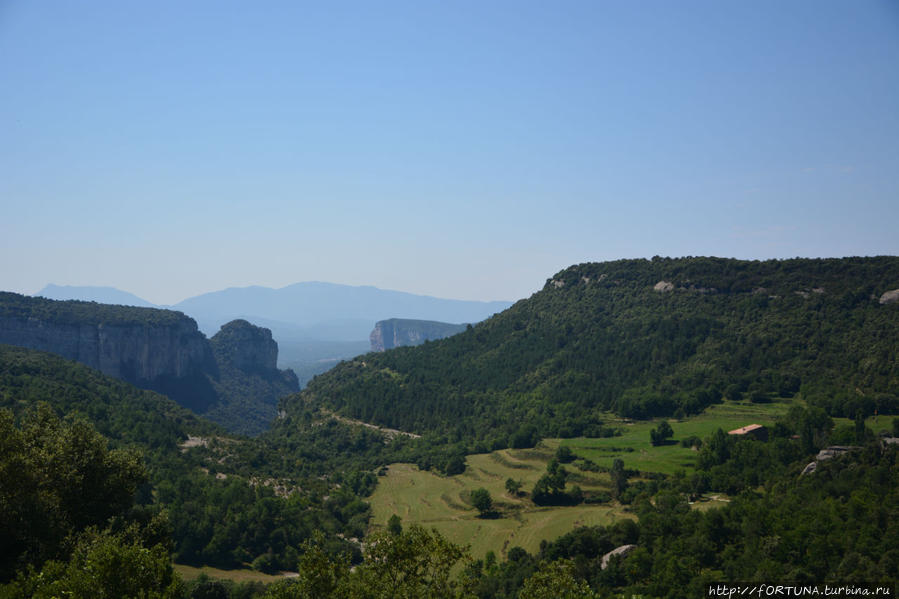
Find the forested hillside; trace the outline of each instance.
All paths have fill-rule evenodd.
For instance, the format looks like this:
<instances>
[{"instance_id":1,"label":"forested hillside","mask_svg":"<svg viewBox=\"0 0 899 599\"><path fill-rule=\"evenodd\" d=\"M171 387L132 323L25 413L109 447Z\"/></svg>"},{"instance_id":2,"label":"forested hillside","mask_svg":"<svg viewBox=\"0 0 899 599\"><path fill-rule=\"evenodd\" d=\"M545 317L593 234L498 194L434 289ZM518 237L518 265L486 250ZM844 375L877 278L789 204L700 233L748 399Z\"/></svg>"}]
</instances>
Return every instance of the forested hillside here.
<instances>
[{"instance_id":1,"label":"forested hillside","mask_svg":"<svg viewBox=\"0 0 899 599\"><path fill-rule=\"evenodd\" d=\"M55 353L142 388L159 392L234 433L256 435L267 428L276 414L277 401L280 397L299 390L299 381L291 370L277 370L278 347L269 330L241 320L228 323L211 339L206 339L194 320L177 311L76 301L59 301L0 292L0 342Z\"/></svg>"},{"instance_id":2,"label":"forested hillside","mask_svg":"<svg viewBox=\"0 0 899 599\"><path fill-rule=\"evenodd\" d=\"M439 434L450 440L470 439L485 449L526 444L541 436L600 435L603 411L636 418L696 414L712 403L743 397L759 402L797 395L837 416L899 412L899 303L881 302L884 293L899 287L899 257L866 258L773 260L764 262L714 258L631 260L576 265L553 276L540 292L456 336L422 346L364 355L314 379L305 391L283 404L290 415L320 405L350 417L411 432Z\"/></svg>"},{"instance_id":3,"label":"forested hillside","mask_svg":"<svg viewBox=\"0 0 899 599\"><path fill-rule=\"evenodd\" d=\"M709 597L708 586L725 581L835 586L854 584L890 588L894 597L899 569L899 478L897 449L870 443L862 451L822 463L814 474L799 476L800 463L779 463L761 482L762 488L744 491L720 509L696 510L688 502L690 481L683 478L645 485L633 503L639 521L623 520L609 527L581 527L542 547L536 556L514 549L506 563L475 563L475 595L480 598L505 599L517 598L524 579L552 564L566 564L574 577L587 582L602 597ZM750 462L741 463L736 454L724 462L732 470L746 473L754 467ZM604 567L603 556L623 545L634 545L626 557L611 558ZM749 453L775 453L752 441L740 441L742 451ZM591 597L588 592L576 597Z\"/></svg>"},{"instance_id":4,"label":"forested hillside","mask_svg":"<svg viewBox=\"0 0 899 599\"><path fill-rule=\"evenodd\" d=\"M333 533L362 536L367 520L368 508L351 489L341 492L338 483L354 480L352 467L332 479L321 475L330 469L326 459L305 468L299 457L287 469L277 455L255 440L230 437L215 425L200 418L158 393L141 390L77 363L51 354L0 344L0 415L11 433L13 421L27 428L62 417L68 422L81 420L104 436L101 445L136 452L135 462L143 462L144 475L133 477L143 483L137 488L136 509L150 516L164 511L167 530L160 533L174 541L174 557L182 563L215 565L226 568L252 564L264 572L295 567L298 547L317 530L329 531L328 544L344 545ZM0 528L10 540L0 568L0 577L8 577L15 566L36 561L28 547L45 542L28 532L32 526L39 528L40 516L28 507L27 485L0 485ZM61 475L51 463L45 467L12 453L1 455L0 472L11 472L38 480ZM83 446L59 449L78 466L66 476L79 478L78 467L92 468L93 457L79 454ZM31 522L26 530L17 522L20 517ZM292 445L301 453L302 439ZM72 502L76 499L67 495L60 502ZM104 516L91 523L105 525ZM365 483L356 483L356 489L365 490Z\"/></svg>"}]
</instances>

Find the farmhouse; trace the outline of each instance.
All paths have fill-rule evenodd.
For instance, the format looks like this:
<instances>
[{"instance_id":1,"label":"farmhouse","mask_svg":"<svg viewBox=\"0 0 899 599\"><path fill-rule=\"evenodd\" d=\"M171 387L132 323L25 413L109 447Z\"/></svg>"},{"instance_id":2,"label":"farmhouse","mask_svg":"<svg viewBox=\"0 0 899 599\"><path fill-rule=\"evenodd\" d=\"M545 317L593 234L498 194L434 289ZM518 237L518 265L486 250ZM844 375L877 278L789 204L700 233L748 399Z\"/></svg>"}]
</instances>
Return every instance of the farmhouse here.
<instances>
[{"instance_id":1,"label":"farmhouse","mask_svg":"<svg viewBox=\"0 0 899 599\"><path fill-rule=\"evenodd\" d=\"M728 434L754 438L763 441L768 441L768 432L765 426L757 424L751 424L740 428L729 431Z\"/></svg>"}]
</instances>

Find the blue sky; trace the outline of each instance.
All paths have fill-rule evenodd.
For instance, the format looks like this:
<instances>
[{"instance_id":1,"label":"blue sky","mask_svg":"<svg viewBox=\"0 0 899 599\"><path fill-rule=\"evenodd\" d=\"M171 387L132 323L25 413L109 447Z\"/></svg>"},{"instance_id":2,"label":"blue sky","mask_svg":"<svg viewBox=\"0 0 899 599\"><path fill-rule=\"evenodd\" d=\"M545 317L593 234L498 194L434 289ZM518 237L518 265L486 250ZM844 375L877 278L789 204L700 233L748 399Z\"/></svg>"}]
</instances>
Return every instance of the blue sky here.
<instances>
[{"instance_id":1,"label":"blue sky","mask_svg":"<svg viewBox=\"0 0 899 599\"><path fill-rule=\"evenodd\" d=\"M557 2L404 2L48 1L0 0L0 288L32 294L47 283L116 286L158 303L173 303L204 291L254 284L277 287L308 279L363 284L451 298L512 300L528 296L555 272L573 263L631 257L710 255L753 258L898 254L899 246L899 4L892 0Z\"/></svg>"}]
</instances>

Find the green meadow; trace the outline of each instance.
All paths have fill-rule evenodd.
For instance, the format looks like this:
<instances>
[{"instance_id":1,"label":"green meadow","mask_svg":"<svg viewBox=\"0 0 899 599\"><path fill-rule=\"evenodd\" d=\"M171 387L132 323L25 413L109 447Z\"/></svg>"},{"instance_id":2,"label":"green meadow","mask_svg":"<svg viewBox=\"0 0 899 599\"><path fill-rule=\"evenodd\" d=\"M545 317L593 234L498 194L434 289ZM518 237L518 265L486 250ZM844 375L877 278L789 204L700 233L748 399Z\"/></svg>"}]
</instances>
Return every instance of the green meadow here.
<instances>
[{"instance_id":1,"label":"green meadow","mask_svg":"<svg viewBox=\"0 0 899 599\"><path fill-rule=\"evenodd\" d=\"M720 427L726 431L754 423L770 425L792 405L793 400L776 400L770 403L729 402L711 407L702 414L682 421L669 420L675 435L666 445L654 447L650 445L650 431L661 421L627 421L610 415L608 423L619 427L622 435L606 438L546 439L533 449L505 450L468 456L466 472L450 477L422 471L412 464L391 464L369 500L372 507L372 529L382 529L393 514L399 515L404 525L413 523L435 528L455 543L470 545L472 555L478 559L491 550L503 558L511 547L519 546L531 552L538 550L541 541L555 539L576 527L611 523L618 519L635 517L616 502L573 506L543 507L534 505L527 496L561 444L570 447L577 457L589 459L601 466L610 467L614 458L621 458L629 469L670 474L678 470L689 472L695 468L696 450L680 446L679 440L688 436L707 437ZM608 491L610 481L607 473L582 472L573 464L567 464L569 485L577 484L585 491ZM467 502L470 492L483 486L492 495L498 518L478 518L478 512ZM506 490L505 481L510 478L522 483L522 496L512 496ZM726 498L697 503L695 508L700 509L723 505Z\"/></svg>"},{"instance_id":2,"label":"green meadow","mask_svg":"<svg viewBox=\"0 0 899 599\"><path fill-rule=\"evenodd\" d=\"M209 579L220 580L230 580L237 583L250 582L257 582L270 583L284 578L284 575L270 575L250 569L238 569L226 570L208 566L196 567L180 564L174 564L174 568L184 581L191 581L196 579L205 574Z\"/></svg>"},{"instance_id":3,"label":"green meadow","mask_svg":"<svg viewBox=\"0 0 899 599\"><path fill-rule=\"evenodd\" d=\"M695 467L697 453L694 449L680 446L681 439L694 436L704 439L720 428L726 432L749 424L771 425L780 416L784 414L798 400L780 399L769 403L727 402L709 407L701 414L684 420L668 419L675 435L667 444L653 447L650 443L650 431L658 425L661 419L646 421L623 420L610 414L607 423L618 427L621 432L620 436L604 438L577 438L561 440L556 442L570 447L576 455L593 461L601 466L610 467L615 458L623 459L626 468L649 472L672 474L678 470L690 473Z\"/></svg>"},{"instance_id":4,"label":"green meadow","mask_svg":"<svg viewBox=\"0 0 899 599\"><path fill-rule=\"evenodd\" d=\"M504 450L492 453L468 456L466 473L450 477L422 471L412 464L392 464L371 497L373 529L382 528L393 513L400 516L405 526L414 523L436 529L453 542L470 547L472 557L482 558L490 549L503 558L511 547L519 546L531 552L538 550L541 540L552 540L578 526L608 524L618 519L633 517L617 505L583 505L568 507L537 507L525 497L512 496L505 490L505 481L510 478L523 482L522 491L529 491L543 473L554 452L548 445L534 450ZM483 487L491 493L498 518L479 518L476 510L467 503L470 491ZM609 482L606 474L582 473L569 464L570 482L579 485L586 491L606 488Z\"/></svg>"}]
</instances>

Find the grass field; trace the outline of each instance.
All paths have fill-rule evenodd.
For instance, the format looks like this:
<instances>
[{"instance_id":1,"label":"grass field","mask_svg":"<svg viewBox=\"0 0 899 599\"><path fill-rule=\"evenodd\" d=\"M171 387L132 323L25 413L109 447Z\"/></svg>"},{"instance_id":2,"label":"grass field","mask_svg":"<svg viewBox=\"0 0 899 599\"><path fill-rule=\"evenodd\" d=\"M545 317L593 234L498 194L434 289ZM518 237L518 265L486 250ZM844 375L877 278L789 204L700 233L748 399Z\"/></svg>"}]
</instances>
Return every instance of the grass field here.
<instances>
[{"instance_id":1,"label":"grass field","mask_svg":"<svg viewBox=\"0 0 899 599\"><path fill-rule=\"evenodd\" d=\"M450 478L422 471L412 464L392 464L371 498L373 528L382 528L392 514L401 516L404 525L415 523L435 528L454 543L471 546L471 555L481 559L490 549L503 558L511 547L519 546L531 552L538 550L541 540L552 540L578 526L608 524L618 519L632 517L617 506L601 505L583 505L571 507L537 507L524 498L510 496L505 489L506 478L520 480L528 492L545 471L546 464L554 452L550 447L543 446L535 450L505 450L492 453L468 456L466 472ZM469 492L480 487L486 488L490 493L500 517L493 519L478 519L477 511L466 503ZM606 487L608 475L581 472L569 465L572 483L579 484L585 491Z\"/></svg>"},{"instance_id":2,"label":"grass field","mask_svg":"<svg viewBox=\"0 0 899 599\"><path fill-rule=\"evenodd\" d=\"M671 474L680 469L690 473L695 467L696 451L681 446L679 440L693 435L703 440L720 428L726 431L752 424L770 425L794 404L794 400L775 400L770 403L756 404L745 402L728 402L711 406L701 414L682 421L668 419L674 432L673 440L666 445L653 447L650 443L650 430L658 426L660 420L646 421L633 421L621 420L611 414L607 422L622 429L623 435L609 438L578 438L561 440L561 444L571 447L572 451L580 457L587 458L602 466L610 467L614 458L621 458L628 469L637 469L644 472L656 472Z\"/></svg>"},{"instance_id":3,"label":"grass field","mask_svg":"<svg viewBox=\"0 0 899 599\"><path fill-rule=\"evenodd\" d=\"M224 580L229 580L240 583L245 582L257 582L270 583L284 578L284 575L270 575L249 569L224 570L207 566L199 568L180 564L174 564L174 568L184 581L189 581L194 580L204 574L211 579Z\"/></svg>"},{"instance_id":4,"label":"grass field","mask_svg":"<svg viewBox=\"0 0 899 599\"><path fill-rule=\"evenodd\" d=\"M507 450L467 456L467 470L461 475L447 477L420 471L411 464L392 464L371 497L373 529L383 528L391 515L397 514L405 525L413 523L435 528L455 543L471 546L471 554L478 559L491 549L503 558L511 547L518 546L532 552L538 549L542 540L553 540L579 526L605 524L634 516L616 504L600 504L563 507L537 507L525 497L510 497L505 488L505 481L510 478L523 482L522 490L529 492L543 473L559 445L569 446L578 457L587 458L602 466L610 467L614 458L621 457L627 468L671 474L680 469L690 472L695 468L696 452L679 444L679 440L687 436L707 437L720 427L726 431L753 423L770 425L793 404L793 400L777 400L770 403L729 402L711 407L700 415L683 421L669 420L674 432L673 443L656 447L650 446L650 430L658 425L659 420L630 422L610 415L609 422L621 426L622 436L598 439L546 439L534 450ZM482 520L467 502L468 493L482 486L490 492L501 517ZM570 473L569 484L579 484L585 492L608 489L609 474L582 472L573 465L565 466ZM694 504L697 509L722 506L727 498Z\"/></svg>"}]
</instances>

